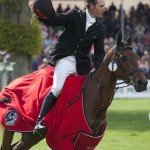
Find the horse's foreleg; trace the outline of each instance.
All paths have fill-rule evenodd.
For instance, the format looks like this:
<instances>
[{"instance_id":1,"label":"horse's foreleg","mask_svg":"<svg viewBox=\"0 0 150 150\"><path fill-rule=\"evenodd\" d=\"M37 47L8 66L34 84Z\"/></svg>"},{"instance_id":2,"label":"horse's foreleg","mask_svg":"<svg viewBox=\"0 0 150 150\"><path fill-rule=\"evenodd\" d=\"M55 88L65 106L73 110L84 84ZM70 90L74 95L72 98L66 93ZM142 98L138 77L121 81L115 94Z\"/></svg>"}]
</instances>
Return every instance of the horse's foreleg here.
<instances>
[{"instance_id":1,"label":"horse's foreleg","mask_svg":"<svg viewBox=\"0 0 150 150\"><path fill-rule=\"evenodd\" d=\"M28 150L33 146L35 145L43 139L45 138L45 135L43 135L43 137L35 135L32 134L34 133L22 133L22 136L20 141L15 145L14 146L12 149L13 150Z\"/></svg>"},{"instance_id":2,"label":"horse's foreleg","mask_svg":"<svg viewBox=\"0 0 150 150\"><path fill-rule=\"evenodd\" d=\"M13 139L14 133L13 131L10 131L4 128L3 133L2 141L2 145L1 150L10 150L11 144Z\"/></svg>"}]
</instances>

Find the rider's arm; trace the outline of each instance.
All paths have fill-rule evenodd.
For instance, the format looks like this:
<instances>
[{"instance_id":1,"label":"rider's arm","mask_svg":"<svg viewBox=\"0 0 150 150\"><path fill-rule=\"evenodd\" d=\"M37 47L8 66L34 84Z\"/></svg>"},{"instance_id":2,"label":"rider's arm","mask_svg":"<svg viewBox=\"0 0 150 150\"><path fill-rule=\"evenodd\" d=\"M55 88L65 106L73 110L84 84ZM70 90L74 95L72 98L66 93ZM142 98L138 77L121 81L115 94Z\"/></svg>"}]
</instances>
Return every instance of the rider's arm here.
<instances>
[{"instance_id":1,"label":"rider's arm","mask_svg":"<svg viewBox=\"0 0 150 150\"><path fill-rule=\"evenodd\" d=\"M104 55L105 57L104 42L106 30L105 26L102 25L100 31L99 30L100 34L99 37L97 39L94 43L94 67L97 69L102 61L103 61Z\"/></svg>"}]
</instances>

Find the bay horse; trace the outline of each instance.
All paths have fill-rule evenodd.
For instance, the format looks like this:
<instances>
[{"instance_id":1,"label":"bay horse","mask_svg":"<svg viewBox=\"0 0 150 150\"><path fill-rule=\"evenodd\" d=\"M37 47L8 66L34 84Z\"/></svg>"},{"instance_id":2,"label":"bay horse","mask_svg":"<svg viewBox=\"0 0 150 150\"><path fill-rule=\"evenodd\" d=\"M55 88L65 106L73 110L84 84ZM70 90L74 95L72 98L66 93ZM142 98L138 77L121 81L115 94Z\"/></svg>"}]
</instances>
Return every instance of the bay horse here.
<instances>
[{"instance_id":1,"label":"bay horse","mask_svg":"<svg viewBox=\"0 0 150 150\"><path fill-rule=\"evenodd\" d=\"M42 102L46 94L50 89L48 82L52 82L52 78L51 67L47 67L46 70L47 74L41 73L45 70L41 70L26 76L17 79L10 83L12 91L7 87L2 90L0 97L0 121L4 128L3 133L3 137L1 150L27 150L46 137L47 143L53 150L78 150L95 149L95 148L103 137L106 126L106 116L108 107L111 105L115 91L120 87L116 87L124 83L133 86L136 92L141 92L146 90L148 82L144 74L140 69L138 63L138 55L133 50L131 43L131 35L126 41L122 41L121 31L118 35L116 45L109 50L98 69L87 77L77 76L70 75L67 79L61 94L53 108L45 117L42 122L47 128L42 130L42 136L32 134L40 108ZM14 133L15 132L21 132L22 136L19 141L11 145ZM23 86L25 90L18 93L13 91L14 85L15 83L19 92ZM20 125L14 122L18 119L22 119ZM121 79L124 81L117 84L117 79ZM31 107L29 109L26 105L30 103ZM18 113L22 115L21 117L16 116ZM16 103L17 95L19 99ZM18 103L23 100L22 104ZM74 96L70 96L72 92ZM6 109L10 110L6 113ZM70 86L74 83L73 87Z\"/></svg>"}]
</instances>

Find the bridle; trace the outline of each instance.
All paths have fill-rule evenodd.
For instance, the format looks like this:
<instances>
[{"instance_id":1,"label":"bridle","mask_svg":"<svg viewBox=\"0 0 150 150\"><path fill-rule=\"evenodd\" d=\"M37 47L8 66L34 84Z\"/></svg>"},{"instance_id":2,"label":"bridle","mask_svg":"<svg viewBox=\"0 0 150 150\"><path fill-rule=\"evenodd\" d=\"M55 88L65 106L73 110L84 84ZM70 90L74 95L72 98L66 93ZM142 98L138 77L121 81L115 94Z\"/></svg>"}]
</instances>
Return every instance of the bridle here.
<instances>
[{"instance_id":1,"label":"bridle","mask_svg":"<svg viewBox=\"0 0 150 150\"><path fill-rule=\"evenodd\" d=\"M133 48L126 43L125 44L124 42L122 46L113 47L114 54L113 55L113 61L119 62L118 63L118 64L123 71L124 73L123 81L125 81L121 83L125 83L129 86L130 85L134 85L135 83L134 84L134 79L137 77L132 75L139 73L137 72L143 72L139 67L132 70L133 71L128 72L122 63L119 58L119 52L122 50L126 51L133 50Z\"/></svg>"},{"instance_id":2,"label":"bridle","mask_svg":"<svg viewBox=\"0 0 150 150\"><path fill-rule=\"evenodd\" d=\"M136 68L129 72L127 70L122 63L119 58L120 58L120 56L119 52L122 50L132 50L132 48L133 47L129 46L123 44L123 46L116 47L115 45L113 48L113 52L112 61L114 61L118 64L116 65L119 65L119 68L122 69L122 70L124 74L123 81L118 83L113 84L105 85L104 84L99 82L98 78L96 76L94 72L93 74L94 78L96 81L98 85L98 87L100 91L100 93L102 93L101 90L105 87L115 86L115 90L113 95L110 100L110 105L111 103L111 102L115 94L118 89L126 87L131 85L135 85L136 83L135 84L134 80L136 77L137 76L133 74L137 74L138 72L142 72L140 68ZM124 83L127 85L119 86L117 85L120 85L124 84ZM102 109L106 109L102 106L100 106L104 108ZM103 95L99 96L102 97L102 96Z\"/></svg>"},{"instance_id":3,"label":"bridle","mask_svg":"<svg viewBox=\"0 0 150 150\"><path fill-rule=\"evenodd\" d=\"M112 61L114 61L118 64L120 69L122 69L123 73L124 73L123 82L116 83L114 84L104 85L104 84L99 82L97 77L96 76L94 72L93 74L94 78L96 81L98 85L98 88L100 92L100 97L103 97L102 90L105 87L115 86L115 89L111 98L109 99L108 104L109 105L104 105L103 101L101 98L101 103L100 108L101 112L99 120L95 125L95 129L96 127L97 129L103 124L105 120L102 119L102 112L106 110L107 110L108 106L110 106L111 103L113 99L116 92L119 88L123 88L131 85L135 85L134 79L136 78L136 75L133 74L138 74L136 73L141 72L141 69L140 68L136 68L129 72L127 70L124 66L120 60L120 56L119 52L122 50L132 50L132 47L130 47L125 44L124 43L122 47L119 46L119 47L114 46L113 48L113 52ZM126 83L126 85L121 86L121 87L117 85L125 84L123 83Z\"/></svg>"}]
</instances>

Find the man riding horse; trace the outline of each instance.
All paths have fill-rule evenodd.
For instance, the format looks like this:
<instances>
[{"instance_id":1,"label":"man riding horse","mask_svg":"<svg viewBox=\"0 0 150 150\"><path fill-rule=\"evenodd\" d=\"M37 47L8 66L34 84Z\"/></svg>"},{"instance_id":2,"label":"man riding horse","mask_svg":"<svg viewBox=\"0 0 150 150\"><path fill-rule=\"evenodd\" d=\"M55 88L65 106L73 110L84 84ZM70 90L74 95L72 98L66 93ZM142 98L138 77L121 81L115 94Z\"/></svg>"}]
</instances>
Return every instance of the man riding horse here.
<instances>
[{"instance_id":1,"label":"man riding horse","mask_svg":"<svg viewBox=\"0 0 150 150\"><path fill-rule=\"evenodd\" d=\"M87 6L86 10L80 10L72 9L65 13L56 13L50 0L35 0L33 4L30 4L32 10L35 14L38 19L44 23L49 26L64 26L65 30L59 38L57 43L53 49L50 54L50 64L55 66L53 85L51 90L44 99L34 132L36 132L40 129L45 127L41 125L41 121L46 114L50 111L52 107L55 103L57 98L60 94L66 79L70 74L88 75L91 69L90 60L90 56L89 54L92 44L94 44L94 60L95 68L97 69L99 65L102 61L105 54L104 47L104 40L106 29L104 25L100 19L102 17L105 10L105 0L87 0Z\"/></svg>"},{"instance_id":2,"label":"man riding horse","mask_svg":"<svg viewBox=\"0 0 150 150\"><path fill-rule=\"evenodd\" d=\"M103 137L106 126L106 117L107 111L113 99L118 84L126 83L134 86L135 91L140 92L146 90L147 84L147 80L144 74L140 69L138 63L138 56L133 50L131 43L131 38L125 42L122 39L121 34L119 34L116 45L110 49L104 58L101 64L94 73L87 77L81 76L69 76L66 81L63 89L54 106L50 112L43 118L42 122L47 129L40 129L42 137L32 133L44 98L46 94L50 89L53 81L53 68L49 66L44 69L40 70L19 78L13 81L0 92L0 121L4 128L2 144L2 150L23 150L27 150L46 137L47 144L53 149L58 150L85 150L88 148L95 149L95 148ZM14 133L15 132L21 132L22 136L20 140L15 143L16 144L11 145ZM118 78L119 78L125 81L117 84L116 82Z\"/></svg>"},{"instance_id":3,"label":"man riding horse","mask_svg":"<svg viewBox=\"0 0 150 150\"><path fill-rule=\"evenodd\" d=\"M40 135L32 133L42 104L45 96L51 89L51 87L53 80L53 68L49 66L44 69L40 70L19 78L13 81L1 91L0 96L0 121L4 128L2 146L2 150L28 150L42 139L46 137L47 144L53 149L58 150L84 150L89 149L93 150L98 144L103 137L106 126L106 117L107 111L113 99L116 90L117 80L119 78L125 81L121 82L129 85L133 85L135 91L140 92L146 90L147 84L147 80L144 74L140 69L138 63L138 56L134 52L131 43L131 37L129 37L127 41L122 41L122 37L120 32L117 39L116 45L110 49L102 61L99 57L98 63L102 63L96 67L96 71L89 76L77 76L73 75L69 76L65 82L64 87L54 106L42 120L42 126L40 129ZM99 26L100 24L96 21L86 32L93 41L97 43L95 37L103 36L105 35L99 35L99 32L95 32L95 28L100 32ZM21 132L22 136L20 140L11 145L14 132ZM81 53L76 51L77 54L72 56L77 59L76 64L80 63L79 54L86 53L88 52L83 50ZM48 17L38 8L37 11L45 21ZM95 13L100 12L95 10L97 5L91 4ZM77 21L73 20L67 25L69 26ZM88 37L85 36L81 41L85 42ZM81 18L86 16L86 12L82 17L82 12L80 15ZM77 24L80 23L85 25L81 19ZM77 11L74 17L79 17ZM84 33L84 29L79 35ZM87 43L85 44L89 45L92 43ZM80 41L73 41L77 43ZM87 56L82 58L88 58ZM55 50L51 55L54 54ZM68 18L66 22L67 24Z\"/></svg>"}]
</instances>

